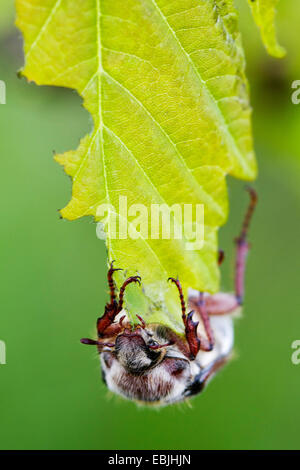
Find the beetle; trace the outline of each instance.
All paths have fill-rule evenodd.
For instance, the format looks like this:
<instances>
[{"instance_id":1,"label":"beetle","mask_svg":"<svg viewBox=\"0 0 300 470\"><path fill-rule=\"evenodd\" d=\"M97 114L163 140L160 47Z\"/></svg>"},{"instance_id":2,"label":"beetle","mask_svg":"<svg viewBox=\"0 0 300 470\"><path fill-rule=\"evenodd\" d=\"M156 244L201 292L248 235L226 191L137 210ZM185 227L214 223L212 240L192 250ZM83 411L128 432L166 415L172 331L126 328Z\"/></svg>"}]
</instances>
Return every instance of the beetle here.
<instances>
[{"instance_id":1,"label":"beetle","mask_svg":"<svg viewBox=\"0 0 300 470\"><path fill-rule=\"evenodd\" d=\"M146 404L166 405L182 401L200 393L208 382L229 360L234 343L233 314L243 305L244 291L244 279L247 254L249 250L247 235L251 218L257 202L257 195L254 189L247 188L250 195L250 202L242 226L240 234L235 240L236 247L235 290L234 294L221 292L214 294L205 293L190 289L188 296L188 314L180 281L172 277L168 278L178 290L185 335L180 335L165 325L152 323L146 324L141 316L137 316L139 324L133 326L130 322L123 305L126 287L132 283L142 284L140 276L133 276L126 279L120 289L118 300L113 275L119 269L115 268L112 261L107 275L110 292L110 302L106 303L104 315L97 320L98 340L85 338L81 339L82 344L96 345L100 356L103 380L110 390L126 398ZM221 250L217 261L221 264L224 258L224 254Z\"/></svg>"}]
</instances>

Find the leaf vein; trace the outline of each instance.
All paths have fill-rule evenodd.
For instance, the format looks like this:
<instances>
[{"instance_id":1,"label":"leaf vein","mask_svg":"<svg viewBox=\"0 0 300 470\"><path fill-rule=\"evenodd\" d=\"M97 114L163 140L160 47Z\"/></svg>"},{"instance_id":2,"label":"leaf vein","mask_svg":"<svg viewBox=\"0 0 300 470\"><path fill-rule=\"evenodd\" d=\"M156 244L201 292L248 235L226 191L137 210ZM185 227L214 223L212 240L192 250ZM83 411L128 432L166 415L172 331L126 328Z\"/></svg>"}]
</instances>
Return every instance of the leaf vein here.
<instances>
[{"instance_id":1,"label":"leaf vein","mask_svg":"<svg viewBox=\"0 0 300 470\"><path fill-rule=\"evenodd\" d=\"M222 127L226 130L227 135L230 140L232 146L235 150L239 160L242 166L246 167L243 157L240 150L237 145L231 133L225 118L214 97L206 83L201 76L190 56L184 48L181 43L174 30L170 24L155 0L151 0L151 1L168 29L174 38L175 42L176 42L193 69L202 84L203 84L206 91L222 123Z\"/></svg>"},{"instance_id":2,"label":"leaf vein","mask_svg":"<svg viewBox=\"0 0 300 470\"><path fill-rule=\"evenodd\" d=\"M27 53L27 61L34 48L37 44L45 31L46 31L48 26L53 18L57 10L61 3L61 0L56 0L48 15L45 20L45 21L35 39L31 45Z\"/></svg>"}]
</instances>

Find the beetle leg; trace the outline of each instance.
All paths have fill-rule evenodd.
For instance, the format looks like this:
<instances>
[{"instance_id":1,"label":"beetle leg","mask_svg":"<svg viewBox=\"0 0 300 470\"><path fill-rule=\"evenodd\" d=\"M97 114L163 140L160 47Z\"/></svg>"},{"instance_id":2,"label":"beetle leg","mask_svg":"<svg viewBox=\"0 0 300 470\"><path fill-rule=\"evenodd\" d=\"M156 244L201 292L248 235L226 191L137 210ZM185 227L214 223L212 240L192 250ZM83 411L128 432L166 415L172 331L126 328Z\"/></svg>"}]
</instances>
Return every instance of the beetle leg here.
<instances>
[{"instance_id":1,"label":"beetle leg","mask_svg":"<svg viewBox=\"0 0 300 470\"><path fill-rule=\"evenodd\" d=\"M220 266L223 262L225 258L225 252L223 250L219 249L218 252L218 265Z\"/></svg>"},{"instance_id":2,"label":"beetle leg","mask_svg":"<svg viewBox=\"0 0 300 470\"><path fill-rule=\"evenodd\" d=\"M200 380L200 381L203 387L209 379L222 367L226 364L230 356L231 355L226 355L228 356L221 356L217 359L210 365L203 369L201 373Z\"/></svg>"},{"instance_id":3,"label":"beetle leg","mask_svg":"<svg viewBox=\"0 0 300 470\"><path fill-rule=\"evenodd\" d=\"M205 296L205 310L208 316L213 315L223 315L231 313L237 309L240 305L238 303L235 295L233 294L220 292L220 293ZM199 301L199 297L193 296L189 298L189 307L193 309L198 310L197 305Z\"/></svg>"},{"instance_id":4,"label":"beetle leg","mask_svg":"<svg viewBox=\"0 0 300 470\"><path fill-rule=\"evenodd\" d=\"M123 299L126 286L132 282L140 282L140 276L136 276L128 278L123 284L120 290L119 298L119 302L116 301L115 284L112 276L114 272L120 270L120 268L113 268L113 262L112 262L109 269L107 277L110 290L110 303L106 303L104 315L97 320L97 325L98 337L101 338L109 336L113 333L109 327L112 325L116 316L122 309L123 303ZM116 328L114 328L114 334L122 328L122 321L121 324L116 325Z\"/></svg>"},{"instance_id":5,"label":"beetle leg","mask_svg":"<svg viewBox=\"0 0 300 470\"><path fill-rule=\"evenodd\" d=\"M169 281L173 282L176 286L178 290L179 295L181 304L182 316L183 322L185 325L186 321L186 307L182 289L182 287L179 280L171 277L169 277L168 280Z\"/></svg>"},{"instance_id":6,"label":"beetle leg","mask_svg":"<svg viewBox=\"0 0 300 470\"><path fill-rule=\"evenodd\" d=\"M123 306L123 302L125 290L128 285L133 282L136 283L136 282L140 284L138 285L141 285L141 277L139 276L131 276L133 277L129 277L123 284L120 290L119 296L119 300L117 308L117 313L118 313L122 310Z\"/></svg>"},{"instance_id":7,"label":"beetle leg","mask_svg":"<svg viewBox=\"0 0 300 470\"><path fill-rule=\"evenodd\" d=\"M141 323L137 326L139 326L143 329L145 329L146 325L145 321L143 319L140 315L136 315L140 322Z\"/></svg>"},{"instance_id":8,"label":"beetle leg","mask_svg":"<svg viewBox=\"0 0 300 470\"><path fill-rule=\"evenodd\" d=\"M185 391L185 396L188 398L198 394L202 391L206 384L213 376L213 375L227 363L231 355L226 356L221 356L215 360L212 364L210 364L199 372L192 383L189 385Z\"/></svg>"},{"instance_id":9,"label":"beetle leg","mask_svg":"<svg viewBox=\"0 0 300 470\"><path fill-rule=\"evenodd\" d=\"M199 322L193 322L192 317L194 312L192 311L191 311L184 322L185 328L185 333L186 339L188 343L190 351L190 356L192 360L195 359L195 358L198 353L201 346L200 340L197 334L197 329Z\"/></svg>"},{"instance_id":10,"label":"beetle leg","mask_svg":"<svg viewBox=\"0 0 300 470\"><path fill-rule=\"evenodd\" d=\"M105 331L113 322L117 313L117 306L115 288L115 284L113 278L113 273L122 269L118 268L114 268L113 265L114 261L112 261L110 265L110 269L108 271L107 278L110 291L110 303L106 303L104 315L97 320L97 329L99 337L103 337Z\"/></svg>"},{"instance_id":11,"label":"beetle leg","mask_svg":"<svg viewBox=\"0 0 300 470\"><path fill-rule=\"evenodd\" d=\"M247 240L247 236L251 219L255 208L257 203L257 195L256 191L252 188L248 187L247 190L250 196L250 202L243 222L241 232L239 236L235 239L236 247L236 258L235 281L235 290L236 300L238 305L242 305L244 297L244 282L246 262L247 254L250 248L249 244Z\"/></svg>"},{"instance_id":12,"label":"beetle leg","mask_svg":"<svg viewBox=\"0 0 300 470\"><path fill-rule=\"evenodd\" d=\"M212 351L214 344L214 338L213 333L211 328L209 316L207 311L203 292L200 292L198 300L196 297L190 300L190 306L199 314L202 321L207 338L200 337L200 349L204 351Z\"/></svg>"},{"instance_id":13,"label":"beetle leg","mask_svg":"<svg viewBox=\"0 0 300 470\"><path fill-rule=\"evenodd\" d=\"M116 298L115 288L115 284L113 278L113 274L114 272L122 270L121 268L113 268L113 266L114 260L113 260L110 265L110 268L107 275L107 278L110 291L110 303L113 304Z\"/></svg>"},{"instance_id":14,"label":"beetle leg","mask_svg":"<svg viewBox=\"0 0 300 470\"><path fill-rule=\"evenodd\" d=\"M112 305L111 303L106 305L104 315L97 320L97 326L98 336L100 337L104 337L105 331L114 321L115 318L117 314L117 304L114 300L114 302Z\"/></svg>"},{"instance_id":15,"label":"beetle leg","mask_svg":"<svg viewBox=\"0 0 300 470\"><path fill-rule=\"evenodd\" d=\"M240 234L235 240L236 246L236 257L235 280L235 294L223 293L219 293L212 295L208 295L205 299L205 309L208 315L220 315L227 314L232 312L242 305L244 296L244 284L246 261L248 251L250 247L247 238L250 223L257 201L257 195L253 188L247 188L250 195L250 201L242 226ZM197 297L192 296L189 300L189 307L194 308L198 301ZM219 254L219 264L222 259L222 255Z\"/></svg>"},{"instance_id":16,"label":"beetle leg","mask_svg":"<svg viewBox=\"0 0 300 470\"><path fill-rule=\"evenodd\" d=\"M184 324L185 330L185 335L187 342L189 346L191 360L195 359L196 356L200 348L200 341L197 334L197 330L198 322L195 322L192 320L193 312L192 310L187 316L186 313L186 307L182 289L182 287L179 280L171 277L167 280L173 282L176 286L178 290L181 304L182 315L182 319Z\"/></svg>"}]
</instances>

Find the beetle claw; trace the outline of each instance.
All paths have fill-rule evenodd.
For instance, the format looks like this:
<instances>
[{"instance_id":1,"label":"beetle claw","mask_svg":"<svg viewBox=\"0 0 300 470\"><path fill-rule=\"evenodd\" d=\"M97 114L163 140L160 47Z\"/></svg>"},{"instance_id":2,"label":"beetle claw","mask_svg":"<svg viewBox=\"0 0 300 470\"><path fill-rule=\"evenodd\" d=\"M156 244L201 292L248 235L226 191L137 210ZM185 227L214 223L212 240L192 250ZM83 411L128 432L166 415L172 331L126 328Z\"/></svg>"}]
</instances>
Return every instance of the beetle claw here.
<instances>
[{"instance_id":1,"label":"beetle claw","mask_svg":"<svg viewBox=\"0 0 300 470\"><path fill-rule=\"evenodd\" d=\"M200 341L197 334L197 329L199 322L194 322L192 318L195 311L191 311L187 316L185 323L185 335L190 348L191 358L194 359L199 351L200 347Z\"/></svg>"},{"instance_id":2,"label":"beetle claw","mask_svg":"<svg viewBox=\"0 0 300 470\"><path fill-rule=\"evenodd\" d=\"M136 316L139 320L141 322L141 326L144 330L146 326L146 325L145 321L143 319L140 315L136 315Z\"/></svg>"}]
</instances>

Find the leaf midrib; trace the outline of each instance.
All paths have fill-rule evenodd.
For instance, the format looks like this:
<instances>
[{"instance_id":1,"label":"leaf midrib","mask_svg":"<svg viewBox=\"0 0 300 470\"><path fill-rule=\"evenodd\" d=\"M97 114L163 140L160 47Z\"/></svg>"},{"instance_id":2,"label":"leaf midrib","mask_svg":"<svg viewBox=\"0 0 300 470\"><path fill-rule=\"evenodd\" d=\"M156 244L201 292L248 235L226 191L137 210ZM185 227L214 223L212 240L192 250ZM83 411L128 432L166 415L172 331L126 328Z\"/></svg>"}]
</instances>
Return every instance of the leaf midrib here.
<instances>
[{"instance_id":1,"label":"leaf midrib","mask_svg":"<svg viewBox=\"0 0 300 470\"><path fill-rule=\"evenodd\" d=\"M104 176L107 198L108 203L110 204L110 200L106 167L105 158L105 154L103 144L103 127L105 126L103 117L102 112L102 88L101 73L105 74L114 80L104 69L102 63L102 55L101 32L100 21L101 15L100 2L101 0L97 0L97 46L98 68L98 102L99 122L99 126L101 129L101 139L102 155ZM163 271L167 274L167 271L158 255L150 245L146 239L140 235L140 239L142 240L158 261ZM182 156L170 138L163 129L162 130L169 140L175 147L178 154L180 156L189 172L194 179L190 169L187 166ZM207 271L207 266L203 263L203 265ZM142 105L145 110L149 113L149 111ZM110 219L108 216L108 226ZM109 242L109 237L107 237L107 242ZM150 114L153 121L154 117ZM145 172L145 176L149 177ZM108 234L109 232L109 225L108 227ZM127 89L128 93L131 92ZM159 127L161 128L158 122Z\"/></svg>"},{"instance_id":2,"label":"leaf midrib","mask_svg":"<svg viewBox=\"0 0 300 470\"><path fill-rule=\"evenodd\" d=\"M103 132L104 122L102 112L102 84L101 77L102 73L106 73L102 65L102 56L101 33L100 20L101 16L100 1L102 0L96 0L96 9L97 13L96 18L97 22L96 26L97 34L97 47L98 69L98 104L99 124L98 128L95 133L96 136L100 128L101 140L101 151L102 157L105 186L107 196L107 200L110 205L110 199L107 174L105 158L105 154L103 144ZM145 244L158 261L163 271L167 274L167 271L158 255L150 245L147 240L143 238L140 233L140 238ZM110 238L108 235L107 239L108 251L112 251L110 242ZM108 233L110 233L109 226L110 217L108 217ZM205 266L206 270L208 268Z\"/></svg>"},{"instance_id":3,"label":"leaf midrib","mask_svg":"<svg viewBox=\"0 0 300 470\"><path fill-rule=\"evenodd\" d=\"M144 176L145 180L146 179L153 190L153 192L157 194L162 203L166 204L167 206L169 205L151 179L140 164L138 160L134 155L133 153L113 130L108 127L104 124L104 128L115 138L120 142L120 145L124 147L127 152L132 158L135 162L138 167L142 172ZM201 265L203 269L203 271L208 271L207 267L199 255L197 260ZM175 219L176 223L178 223L179 222ZM139 237L141 238L146 241L143 237ZM154 252L155 251L151 248L152 252ZM130 223L130 220L126 222ZM149 245L148 243L147 241L147 245ZM158 258L156 254L157 260ZM184 237L183 240L185 240Z\"/></svg>"},{"instance_id":4,"label":"leaf midrib","mask_svg":"<svg viewBox=\"0 0 300 470\"><path fill-rule=\"evenodd\" d=\"M110 198L108 186L108 182L103 141L103 127L102 104L102 89L101 72L103 71L102 62L101 34L100 20L101 16L100 0L96 0L96 20L97 42L97 48L98 70L98 104L99 124L100 132L101 136L100 141L101 150L100 151L102 158L105 187L107 198L108 203L110 204ZM108 235L107 240L107 247L109 252L110 244L110 238ZM110 233L110 217L108 217L108 233Z\"/></svg>"}]
</instances>

